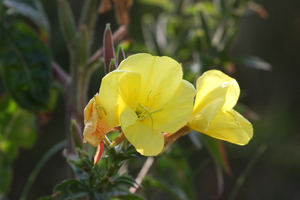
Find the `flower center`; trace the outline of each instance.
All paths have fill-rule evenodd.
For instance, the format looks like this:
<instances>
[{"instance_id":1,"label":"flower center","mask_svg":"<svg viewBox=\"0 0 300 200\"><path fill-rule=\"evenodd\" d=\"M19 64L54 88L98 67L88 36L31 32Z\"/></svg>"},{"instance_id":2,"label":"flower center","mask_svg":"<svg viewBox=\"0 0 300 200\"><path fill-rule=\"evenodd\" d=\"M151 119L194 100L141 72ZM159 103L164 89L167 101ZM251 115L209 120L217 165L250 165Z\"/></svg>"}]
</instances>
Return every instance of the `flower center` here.
<instances>
[{"instance_id":1,"label":"flower center","mask_svg":"<svg viewBox=\"0 0 300 200\"><path fill-rule=\"evenodd\" d=\"M139 107L135 110L137 111L135 111L138 117L137 121L141 121L149 117L150 117L152 123L152 127L153 129L154 120L152 114L153 114L157 112L161 111L164 109L153 110L155 111L150 111L150 109L142 106L140 103L138 103Z\"/></svg>"}]
</instances>

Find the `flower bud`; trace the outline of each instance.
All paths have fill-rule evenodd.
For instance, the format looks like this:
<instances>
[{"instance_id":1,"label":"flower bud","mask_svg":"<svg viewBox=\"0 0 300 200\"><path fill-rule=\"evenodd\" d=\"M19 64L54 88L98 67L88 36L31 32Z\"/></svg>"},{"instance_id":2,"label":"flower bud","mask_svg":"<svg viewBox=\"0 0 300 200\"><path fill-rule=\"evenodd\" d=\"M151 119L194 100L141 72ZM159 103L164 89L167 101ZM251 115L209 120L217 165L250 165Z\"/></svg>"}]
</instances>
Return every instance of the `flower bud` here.
<instances>
[{"instance_id":1,"label":"flower bud","mask_svg":"<svg viewBox=\"0 0 300 200\"><path fill-rule=\"evenodd\" d=\"M76 30L75 21L69 4L67 0L58 0L58 12L60 25L61 31L66 42L69 43L70 43L74 42L75 38Z\"/></svg>"},{"instance_id":2,"label":"flower bud","mask_svg":"<svg viewBox=\"0 0 300 200\"><path fill-rule=\"evenodd\" d=\"M124 134L122 131L113 142L112 140L111 146L110 144L109 148L112 148L121 143L125 138Z\"/></svg>"},{"instance_id":3,"label":"flower bud","mask_svg":"<svg viewBox=\"0 0 300 200\"><path fill-rule=\"evenodd\" d=\"M94 158L94 166L97 164L102 155L104 147L104 143L102 140L98 146L97 145L97 150L95 155Z\"/></svg>"},{"instance_id":4,"label":"flower bud","mask_svg":"<svg viewBox=\"0 0 300 200\"><path fill-rule=\"evenodd\" d=\"M108 73L109 71L110 64L112 59L115 59L114 46L113 42L112 33L110 27L110 23L106 24L106 28L104 33L103 44L103 51L104 61L105 73Z\"/></svg>"},{"instance_id":5,"label":"flower bud","mask_svg":"<svg viewBox=\"0 0 300 200\"><path fill-rule=\"evenodd\" d=\"M118 47L117 62L117 66L119 66L121 62L125 59L125 55L122 45L119 45Z\"/></svg>"},{"instance_id":6,"label":"flower bud","mask_svg":"<svg viewBox=\"0 0 300 200\"><path fill-rule=\"evenodd\" d=\"M80 33L77 46L77 54L76 56L78 60L77 61L77 62L80 67L84 67L89 56L89 33L88 29L86 25L82 25L80 28Z\"/></svg>"},{"instance_id":7,"label":"flower bud","mask_svg":"<svg viewBox=\"0 0 300 200\"><path fill-rule=\"evenodd\" d=\"M115 59L111 59L111 61L109 67L108 73L115 70L117 67L116 68L116 63Z\"/></svg>"},{"instance_id":8,"label":"flower bud","mask_svg":"<svg viewBox=\"0 0 300 200\"><path fill-rule=\"evenodd\" d=\"M71 122L71 128L70 126L72 136L75 146L81 148L82 146L82 138L81 136L82 134L75 119L72 119Z\"/></svg>"}]
</instances>

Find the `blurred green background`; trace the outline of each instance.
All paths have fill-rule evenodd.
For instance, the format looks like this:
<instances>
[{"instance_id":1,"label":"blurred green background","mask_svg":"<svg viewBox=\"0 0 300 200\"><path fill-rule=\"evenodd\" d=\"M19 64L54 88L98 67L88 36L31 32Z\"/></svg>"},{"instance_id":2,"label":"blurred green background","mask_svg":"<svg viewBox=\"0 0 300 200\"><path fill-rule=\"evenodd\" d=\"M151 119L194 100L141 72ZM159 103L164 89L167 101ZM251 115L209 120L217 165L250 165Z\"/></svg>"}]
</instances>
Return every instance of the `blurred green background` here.
<instances>
[{"instance_id":1,"label":"blurred green background","mask_svg":"<svg viewBox=\"0 0 300 200\"><path fill-rule=\"evenodd\" d=\"M300 114L300 1L290 0L275 0L271 1L260 0L255 3L261 4L268 13L268 17L264 19L254 14L244 16L238 29L230 54L235 55L253 55L261 58L271 64L272 70L268 71L260 70L241 65L235 65L235 73L231 74L239 82L241 89L240 102L247 106L258 115L252 121L254 128L254 136L248 145L242 147L227 143L225 145L232 172L232 175L224 174L224 191L221 199L227 200L232 195L236 182L249 166L250 171L245 178L244 183L240 188L235 199L252 200L281 200L285 199L294 200L300 199ZM58 99L57 105L48 124L39 127L36 143L32 149L28 150L22 149L17 159L14 163L12 187L8 195L8 199L18 199L30 173L39 158L53 145L64 139L65 106L62 93ZM193 177L194 188L197 193L195 199L214 199L217 189L216 173L214 163L204 148L196 151L190 148L191 143L186 135L179 140L178 144L182 150L191 150L186 157L192 171L196 172ZM68 176L65 161L61 154L57 154L51 159L40 173L29 194L29 199L37 199L38 197L51 194L53 187ZM50 45L54 59L68 72L68 54L65 43L59 29L56 1L44 1L43 2L52 27ZM138 46L144 43L142 28L142 16L146 13L151 13L154 18L164 10L157 6L143 4L135 0L130 10L130 16L131 20L129 36L132 41L132 46ZM96 26L94 51L102 45L102 36L106 23L111 23L113 32L118 28L113 11L100 15ZM89 91L90 97L98 91L104 68L100 68L93 75ZM157 190L145 190L147 199L162 199L166 194ZM82 5L82 1L70 1L76 20L78 20ZM265 151L255 158L257 152L261 147L266 147ZM130 49L131 53L135 53L136 49ZM145 47L142 52L148 52ZM181 150L184 157L186 152Z\"/></svg>"}]
</instances>

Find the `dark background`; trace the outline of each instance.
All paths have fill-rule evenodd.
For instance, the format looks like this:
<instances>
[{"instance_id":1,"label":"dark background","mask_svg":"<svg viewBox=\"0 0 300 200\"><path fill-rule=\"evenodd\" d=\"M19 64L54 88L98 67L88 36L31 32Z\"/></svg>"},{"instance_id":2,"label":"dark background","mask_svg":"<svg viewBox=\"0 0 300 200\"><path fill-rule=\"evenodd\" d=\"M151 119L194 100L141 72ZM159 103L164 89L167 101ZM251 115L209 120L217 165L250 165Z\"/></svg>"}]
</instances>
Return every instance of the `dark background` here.
<instances>
[{"instance_id":1,"label":"dark background","mask_svg":"<svg viewBox=\"0 0 300 200\"><path fill-rule=\"evenodd\" d=\"M259 115L259 119L253 122L254 130L254 136L248 145L242 147L227 143L225 143L233 175L224 175L224 194L222 199L228 199L238 178L249 164L260 147L266 147L265 151L256 159L237 195L236 199L251 200L281 200L285 199L294 200L300 199L300 135L299 131L300 111L300 1L294 0L261 0L256 2L263 5L270 16L265 20L255 15L244 17L241 24L232 53L238 55L248 54L257 56L264 59L272 65L272 71L263 71L237 65L235 76L240 85L242 93L240 101L249 107ZM38 160L51 146L64 139L64 118L65 107L62 93L58 100L57 107L52 114L51 121L47 125L40 127L38 139L34 147L30 150L22 150L14 165L14 177L9 199L18 199L29 175ZM65 161L61 154L56 154L47 164L36 179L29 195L29 199L35 199L42 196L51 194L53 187L68 176ZM50 46L53 50L53 58L68 72L68 54L65 43L59 30L56 5L56 1L43 1L52 27ZM197 192L198 199L212 199L216 193L217 187L215 171L213 162L209 162L204 168L194 179L194 187ZM131 21L130 37L138 41L143 39L140 27L140 17L148 7L135 2L130 11ZM95 50L101 46L102 34L106 23L111 22L113 31L117 29L113 11L101 16L97 23L97 31L95 35ZM93 74L90 90L90 96L98 91L102 69ZM77 19L82 5L82 0L70 3ZM184 139L179 143L184 147L189 140Z\"/></svg>"}]
</instances>

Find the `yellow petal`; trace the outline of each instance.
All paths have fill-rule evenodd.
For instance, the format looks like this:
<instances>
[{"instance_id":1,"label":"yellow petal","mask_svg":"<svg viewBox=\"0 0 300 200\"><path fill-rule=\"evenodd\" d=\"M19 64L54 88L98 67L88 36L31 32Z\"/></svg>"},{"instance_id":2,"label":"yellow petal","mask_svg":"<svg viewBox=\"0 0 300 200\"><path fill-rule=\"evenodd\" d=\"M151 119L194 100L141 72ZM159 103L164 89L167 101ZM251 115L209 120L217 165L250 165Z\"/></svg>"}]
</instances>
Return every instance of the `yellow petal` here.
<instances>
[{"instance_id":1,"label":"yellow petal","mask_svg":"<svg viewBox=\"0 0 300 200\"><path fill-rule=\"evenodd\" d=\"M161 131L154 130L140 122L136 122L134 125L127 127L124 131L123 129L124 134L128 140L136 149L140 154L147 156L153 156L157 155L162 151L164 144L164 140L163 135Z\"/></svg>"},{"instance_id":2,"label":"yellow petal","mask_svg":"<svg viewBox=\"0 0 300 200\"><path fill-rule=\"evenodd\" d=\"M164 143L163 135L161 131L154 130L148 126L141 123L137 121L137 117L134 111L128 107L126 107L123 111L121 115L121 119L122 129L126 138L136 149L140 154L147 156L154 156L158 154L162 151Z\"/></svg>"},{"instance_id":3,"label":"yellow petal","mask_svg":"<svg viewBox=\"0 0 300 200\"><path fill-rule=\"evenodd\" d=\"M87 122L92 114L93 108L93 101L94 103L93 97L88 103L84 110L84 119L85 119L84 123L88 123Z\"/></svg>"},{"instance_id":4,"label":"yellow petal","mask_svg":"<svg viewBox=\"0 0 300 200\"><path fill-rule=\"evenodd\" d=\"M122 112L120 117L122 129L124 130L125 129L129 126L134 125L137 121L138 118L135 112L129 107L125 107Z\"/></svg>"},{"instance_id":5,"label":"yellow petal","mask_svg":"<svg viewBox=\"0 0 300 200\"><path fill-rule=\"evenodd\" d=\"M226 96L226 100L224 105L223 108L227 110L229 110L233 108L237 101L240 93L240 90L236 80L228 76L222 72L217 70L210 70L206 72L197 80L197 94L195 102L195 107L196 107L201 103L202 99L214 89L219 87L228 88Z\"/></svg>"},{"instance_id":6,"label":"yellow petal","mask_svg":"<svg viewBox=\"0 0 300 200\"><path fill-rule=\"evenodd\" d=\"M193 103L195 95L195 89L193 85L183 79L180 85L175 93L168 103L163 106L163 110L153 114L154 123L153 129L163 131L161 132L173 133L175 132L187 123L193 111ZM150 123L148 118L147 125L151 127Z\"/></svg>"},{"instance_id":7,"label":"yellow petal","mask_svg":"<svg viewBox=\"0 0 300 200\"><path fill-rule=\"evenodd\" d=\"M182 69L179 63L172 59L168 57L161 57L153 56L149 54L136 54L129 57L123 61L120 65L118 69L120 70L133 71L139 73L141 76L141 88L142 88L140 96L141 98L137 101L146 107L150 100L154 102L150 102L153 107L159 107L163 104L171 99L174 93L177 89L181 82L182 76Z\"/></svg>"},{"instance_id":8,"label":"yellow petal","mask_svg":"<svg viewBox=\"0 0 300 200\"><path fill-rule=\"evenodd\" d=\"M205 96L202 95L198 96L198 92L196 98L197 104L195 104L193 113L189 121L189 127L193 129L202 132L208 131L209 125L219 113L222 109L225 103L225 97L228 90L228 87L223 87L219 85L208 91ZM201 102L199 99L202 96ZM207 88L210 85L206 85ZM197 86L198 84L199 80L198 82L197 80Z\"/></svg>"},{"instance_id":9,"label":"yellow petal","mask_svg":"<svg viewBox=\"0 0 300 200\"><path fill-rule=\"evenodd\" d=\"M120 121L119 117L124 108L135 102L135 97L136 99L140 92L140 81L141 79L139 74L134 72L116 70L103 77L99 93L99 97L101 105L106 109L106 115L102 117L106 124L111 127L115 127L120 125Z\"/></svg>"},{"instance_id":10,"label":"yellow petal","mask_svg":"<svg viewBox=\"0 0 300 200\"><path fill-rule=\"evenodd\" d=\"M217 116L210 125L208 131L206 132L202 132L212 137L230 142L235 144L242 145L243 145L247 144L252 137L253 135L253 128L250 122L237 112L233 109L229 111L223 110Z\"/></svg>"}]
</instances>

